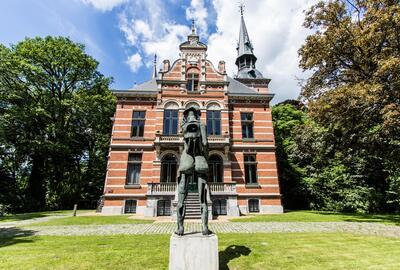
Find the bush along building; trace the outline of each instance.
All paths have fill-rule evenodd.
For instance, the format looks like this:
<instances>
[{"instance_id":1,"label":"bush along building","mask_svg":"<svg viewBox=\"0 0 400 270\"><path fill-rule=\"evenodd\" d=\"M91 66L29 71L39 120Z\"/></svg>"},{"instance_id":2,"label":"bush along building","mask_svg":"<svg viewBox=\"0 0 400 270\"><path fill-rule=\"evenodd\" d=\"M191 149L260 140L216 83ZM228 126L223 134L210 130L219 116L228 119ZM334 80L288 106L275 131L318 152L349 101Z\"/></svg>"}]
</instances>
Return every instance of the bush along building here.
<instances>
[{"instance_id":1,"label":"bush along building","mask_svg":"<svg viewBox=\"0 0 400 270\"><path fill-rule=\"evenodd\" d=\"M275 154L274 137L271 111L269 103L273 97L268 88L269 81L256 68L256 59L242 14L241 20L236 63L238 70L237 74L233 79L227 75L224 61L220 61L216 68L207 58L207 45L201 42L193 25L187 41L179 45L180 53L179 58L172 63L168 60L163 61L161 70L157 73L155 63L153 78L148 81L129 90L115 91L118 102L113 127L103 199L102 213L109 214L135 213L147 216L173 216L177 198L177 171L179 159L183 146L183 138L180 132L180 123L184 109L193 106L199 108L202 120L207 127L209 150L209 185L212 192L209 213L215 217L221 215L236 216L249 213L282 213L282 208ZM198 218L200 214L196 183L191 183L187 200L186 217Z\"/></svg>"}]
</instances>

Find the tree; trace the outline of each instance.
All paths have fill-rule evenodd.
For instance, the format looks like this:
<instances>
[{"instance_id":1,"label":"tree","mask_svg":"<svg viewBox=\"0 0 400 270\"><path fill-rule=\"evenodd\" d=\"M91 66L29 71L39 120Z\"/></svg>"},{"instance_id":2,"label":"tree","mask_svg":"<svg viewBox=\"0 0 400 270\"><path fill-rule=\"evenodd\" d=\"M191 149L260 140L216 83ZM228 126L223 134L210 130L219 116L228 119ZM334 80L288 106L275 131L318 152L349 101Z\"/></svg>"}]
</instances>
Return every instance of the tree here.
<instances>
[{"instance_id":1,"label":"tree","mask_svg":"<svg viewBox=\"0 0 400 270\"><path fill-rule=\"evenodd\" d=\"M297 165L291 157L292 149L294 145L297 127L304 125L307 120L306 111L299 109L303 107L299 102L291 101L285 101L272 107L272 114L274 126L275 139L277 160L283 206L287 209L302 209L309 207L309 200L305 184L304 185L303 177L304 177L302 168Z\"/></svg>"},{"instance_id":2,"label":"tree","mask_svg":"<svg viewBox=\"0 0 400 270\"><path fill-rule=\"evenodd\" d=\"M10 48L0 45L0 110L1 142L14 156L19 157L17 166L26 168L28 176L24 181L22 173L14 176L23 188L23 192L26 210L38 210L46 207L63 208L83 198L90 188L89 181L97 182L104 177L106 157L111 128L111 117L114 112L115 101L109 89L111 78L107 78L97 71L98 62L85 53L83 45L75 43L68 38L60 37L48 37L44 38L28 38ZM99 170L94 168L93 163L99 166ZM99 194L100 185L95 193Z\"/></svg>"},{"instance_id":3,"label":"tree","mask_svg":"<svg viewBox=\"0 0 400 270\"><path fill-rule=\"evenodd\" d=\"M314 73L307 81L302 90L302 95L309 107L309 115L319 125L335 137L335 157L340 159L341 172L348 174L348 178L357 179L357 185L365 187L369 190L370 200L368 207L370 211L400 211L398 202L399 174L397 167L400 162L400 5L398 0L368 0L346 1L332 0L318 3L306 13L305 27L315 30L315 34L308 37L299 52L301 58L300 65L304 70L310 70Z\"/></svg>"}]
</instances>

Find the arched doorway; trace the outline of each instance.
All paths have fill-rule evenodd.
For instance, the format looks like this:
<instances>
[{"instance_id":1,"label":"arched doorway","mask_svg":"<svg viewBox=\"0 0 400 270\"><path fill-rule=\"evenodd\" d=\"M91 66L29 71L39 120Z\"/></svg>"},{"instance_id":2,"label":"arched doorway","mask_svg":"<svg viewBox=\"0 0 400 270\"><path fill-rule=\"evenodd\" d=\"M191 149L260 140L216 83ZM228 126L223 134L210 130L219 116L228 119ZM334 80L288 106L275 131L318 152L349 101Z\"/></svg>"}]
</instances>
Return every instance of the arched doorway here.
<instances>
[{"instance_id":1,"label":"arched doorway","mask_svg":"<svg viewBox=\"0 0 400 270\"><path fill-rule=\"evenodd\" d=\"M177 159L175 155L171 154L168 154L162 158L161 165L161 175L160 182L165 183L169 183L178 181L177 180Z\"/></svg>"},{"instance_id":2,"label":"arched doorway","mask_svg":"<svg viewBox=\"0 0 400 270\"><path fill-rule=\"evenodd\" d=\"M223 163L222 158L218 155L214 154L209 157L209 162L208 160L209 166L209 182L218 183L222 183L223 181Z\"/></svg>"}]
</instances>

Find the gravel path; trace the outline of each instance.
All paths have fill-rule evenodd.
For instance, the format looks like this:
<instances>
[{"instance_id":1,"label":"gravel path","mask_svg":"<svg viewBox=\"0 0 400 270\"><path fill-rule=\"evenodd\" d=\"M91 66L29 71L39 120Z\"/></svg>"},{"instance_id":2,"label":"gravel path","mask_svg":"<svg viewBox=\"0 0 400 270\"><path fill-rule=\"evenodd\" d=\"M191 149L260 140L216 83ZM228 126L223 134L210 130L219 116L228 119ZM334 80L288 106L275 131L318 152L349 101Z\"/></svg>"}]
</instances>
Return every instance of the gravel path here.
<instances>
[{"instance_id":1,"label":"gravel path","mask_svg":"<svg viewBox=\"0 0 400 270\"><path fill-rule=\"evenodd\" d=\"M286 233L295 232L342 232L400 238L400 226L371 223L341 222L222 222L220 223L210 223L210 229L216 233L275 233L282 232ZM175 223L154 223L152 224L125 224L103 225L84 225L62 226L40 226L18 227L0 228L0 236L39 235L64 235L68 236L93 235L105 235L128 234L132 235L143 234L171 234L175 228ZM201 230L201 223L187 223L185 226L185 232L195 232Z\"/></svg>"}]
</instances>

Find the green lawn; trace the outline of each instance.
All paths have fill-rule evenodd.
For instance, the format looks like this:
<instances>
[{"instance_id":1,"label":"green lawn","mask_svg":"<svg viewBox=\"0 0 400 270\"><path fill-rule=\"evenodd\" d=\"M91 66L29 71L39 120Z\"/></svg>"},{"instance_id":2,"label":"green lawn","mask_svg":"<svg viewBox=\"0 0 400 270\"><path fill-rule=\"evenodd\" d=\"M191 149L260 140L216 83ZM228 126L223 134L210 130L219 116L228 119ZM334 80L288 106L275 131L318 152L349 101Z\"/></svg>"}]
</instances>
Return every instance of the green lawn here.
<instances>
[{"instance_id":1,"label":"green lawn","mask_svg":"<svg viewBox=\"0 0 400 270\"><path fill-rule=\"evenodd\" d=\"M109 216L102 216L98 215L96 216L83 216L69 217L53 219L48 221L29 224L29 226L45 226L78 225L93 225L114 224L126 224L153 223L153 220L148 220L136 219L128 218L131 217L127 215Z\"/></svg>"},{"instance_id":2,"label":"green lawn","mask_svg":"<svg viewBox=\"0 0 400 270\"><path fill-rule=\"evenodd\" d=\"M37 212L27 213L11 215L8 215L0 217L0 222L8 222L24 220L49 216L56 215L72 215L73 211L74 210L59 210L61 211L57 211ZM87 212L94 212L94 210L78 210L77 213L80 214Z\"/></svg>"},{"instance_id":3,"label":"green lawn","mask_svg":"<svg viewBox=\"0 0 400 270\"><path fill-rule=\"evenodd\" d=\"M400 239L332 233L277 233L275 234L219 234L220 269L308 269L400 269ZM1 269L148 269L166 269L168 264L169 244L169 235L117 235L113 236L31 236L0 239L0 261Z\"/></svg>"},{"instance_id":4,"label":"green lawn","mask_svg":"<svg viewBox=\"0 0 400 270\"><path fill-rule=\"evenodd\" d=\"M336 222L340 221L355 222L377 222L381 223L390 224L400 225L400 215L389 215L378 214L374 215L370 214L351 214L330 212L316 211L292 211L281 214L259 215L251 215L250 217L233 219L230 221L235 222L297 222Z\"/></svg>"}]
</instances>

